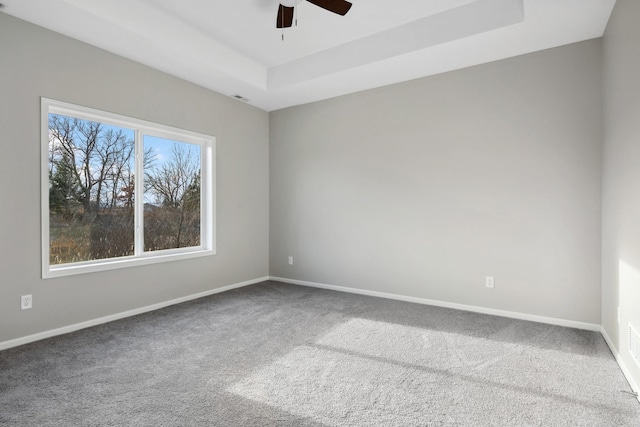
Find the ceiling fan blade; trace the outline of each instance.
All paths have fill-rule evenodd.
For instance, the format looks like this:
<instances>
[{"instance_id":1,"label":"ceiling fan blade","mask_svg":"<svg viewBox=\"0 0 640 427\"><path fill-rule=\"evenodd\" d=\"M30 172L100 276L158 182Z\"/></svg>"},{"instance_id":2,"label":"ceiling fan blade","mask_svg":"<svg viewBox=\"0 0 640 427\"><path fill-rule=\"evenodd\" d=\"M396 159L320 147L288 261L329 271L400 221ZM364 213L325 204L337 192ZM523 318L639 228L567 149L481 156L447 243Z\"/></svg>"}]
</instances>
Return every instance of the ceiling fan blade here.
<instances>
[{"instance_id":1,"label":"ceiling fan blade","mask_svg":"<svg viewBox=\"0 0 640 427\"><path fill-rule=\"evenodd\" d=\"M280 4L279 6L277 18L277 28L286 28L291 27L293 23L294 11L294 7L287 7Z\"/></svg>"},{"instance_id":2,"label":"ceiling fan blade","mask_svg":"<svg viewBox=\"0 0 640 427\"><path fill-rule=\"evenodd\" d=\"M352 5L353 4L349 2L344 0L306 0L311 3L329 11L344 16L348 12Z\"/></svg>"}]
</instances>

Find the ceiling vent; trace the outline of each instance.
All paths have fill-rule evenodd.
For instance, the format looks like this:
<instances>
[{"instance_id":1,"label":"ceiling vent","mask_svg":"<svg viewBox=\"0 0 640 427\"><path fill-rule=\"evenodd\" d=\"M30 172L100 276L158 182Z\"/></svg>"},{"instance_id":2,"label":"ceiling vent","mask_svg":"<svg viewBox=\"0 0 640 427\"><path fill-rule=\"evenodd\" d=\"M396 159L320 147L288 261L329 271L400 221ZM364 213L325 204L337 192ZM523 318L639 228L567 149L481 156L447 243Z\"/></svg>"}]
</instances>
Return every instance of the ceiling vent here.
<instances>
[{"instance_id":1,"label":"ceiling vent","mask_svg":"<svg viewBox=\"0 0 640 427\"><path fill-rule=\"evenodd\" d=\"M235 95L232 96L232 97L238 100L240 100L244 102L250 102L250 100L249 99L237 94Z\"/></svg>"}]
</instances>

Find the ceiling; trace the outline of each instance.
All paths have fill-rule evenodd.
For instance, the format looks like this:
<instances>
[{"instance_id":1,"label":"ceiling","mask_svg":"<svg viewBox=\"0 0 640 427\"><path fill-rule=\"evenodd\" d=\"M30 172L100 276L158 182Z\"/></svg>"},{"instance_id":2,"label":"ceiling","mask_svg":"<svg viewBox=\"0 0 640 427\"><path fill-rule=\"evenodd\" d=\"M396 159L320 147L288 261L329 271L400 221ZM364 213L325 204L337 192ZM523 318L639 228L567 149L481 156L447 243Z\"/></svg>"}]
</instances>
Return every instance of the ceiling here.
<instances>
[{"instance_id":1,"label":"ceiling","mask_svg":"<svg viewBox=\"0 0 640 427\"><path fill-rule=\"evenodd\" d=\"M147 65L229 96L240 95L252 105L270 111L480 64L602 36L615 2L611 0L350 0L354 5L343 18L303 0L296 8L298 25L289 29L276 29L277 0L0 0L5 6L3 12Z\"/></svg>"}]
</instances>

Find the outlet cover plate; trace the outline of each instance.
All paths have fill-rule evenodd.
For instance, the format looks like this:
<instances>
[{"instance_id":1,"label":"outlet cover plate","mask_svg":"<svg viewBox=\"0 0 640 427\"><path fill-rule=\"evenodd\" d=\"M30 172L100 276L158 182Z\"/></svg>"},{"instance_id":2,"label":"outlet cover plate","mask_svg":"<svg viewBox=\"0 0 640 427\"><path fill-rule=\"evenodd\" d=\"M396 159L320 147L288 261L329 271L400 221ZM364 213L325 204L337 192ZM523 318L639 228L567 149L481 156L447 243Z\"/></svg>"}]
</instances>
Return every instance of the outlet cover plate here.
<instances>
[{"instance_id":1,"label":"outlet cover plate","mask_svg":"<svg viewBox=\"0 0 640 427\"><path fill-rule=\"evenodd\" d=\"M486 281L485 279L486 287L489 288L494 288L494 277L490 276L486 276Z\"/></svg>"},{"instance_id":2,"label":"outlet cover plate","mask_svg":"<svg viewBox=\"0 0 640 427\"><path fill-rule=\"evenodd\" d=\"M22 295L21 298L21 310L31 309L32 307L32 295Z\"/></svg>"}]
</instances>

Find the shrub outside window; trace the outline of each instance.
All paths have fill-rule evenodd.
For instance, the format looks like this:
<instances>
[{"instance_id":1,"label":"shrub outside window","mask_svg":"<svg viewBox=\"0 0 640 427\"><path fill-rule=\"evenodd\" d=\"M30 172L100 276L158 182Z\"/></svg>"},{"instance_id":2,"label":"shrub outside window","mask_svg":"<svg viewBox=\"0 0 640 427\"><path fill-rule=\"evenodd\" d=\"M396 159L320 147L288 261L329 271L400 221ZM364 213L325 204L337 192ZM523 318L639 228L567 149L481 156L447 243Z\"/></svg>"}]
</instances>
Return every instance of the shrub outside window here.
<instances>
[{"instance_id":1,"label":"shrub outside window","mask_svg":"<svg viewBox=\"0 0 640 427\"><path fill-rule=\"evenodd\" d=\"M54 277L215 254L214 182L215 138L210 136L79 106L42 98L42 251L43 277Z\"/></svg>"}]
</instances>

